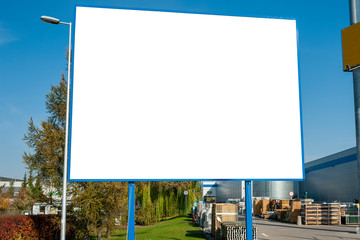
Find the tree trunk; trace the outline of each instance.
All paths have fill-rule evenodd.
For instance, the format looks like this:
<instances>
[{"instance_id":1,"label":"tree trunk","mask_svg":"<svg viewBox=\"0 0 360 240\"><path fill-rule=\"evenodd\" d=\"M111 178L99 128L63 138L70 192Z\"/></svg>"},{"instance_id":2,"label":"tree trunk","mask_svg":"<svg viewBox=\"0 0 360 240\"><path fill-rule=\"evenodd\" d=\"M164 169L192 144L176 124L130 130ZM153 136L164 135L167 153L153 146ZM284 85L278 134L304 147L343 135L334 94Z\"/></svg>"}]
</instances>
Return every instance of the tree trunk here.
<instances>
[{"instance_id":1,"label":"tree trunk","mask_svg":"<svg viewBox=\"0 0 360 240\"><path fill-rule=\"evenodd\" d=\"M111 232L108 227L107 229L106 227L106 237L109 238L111 237Z\"/></svg>"}]
</instances>

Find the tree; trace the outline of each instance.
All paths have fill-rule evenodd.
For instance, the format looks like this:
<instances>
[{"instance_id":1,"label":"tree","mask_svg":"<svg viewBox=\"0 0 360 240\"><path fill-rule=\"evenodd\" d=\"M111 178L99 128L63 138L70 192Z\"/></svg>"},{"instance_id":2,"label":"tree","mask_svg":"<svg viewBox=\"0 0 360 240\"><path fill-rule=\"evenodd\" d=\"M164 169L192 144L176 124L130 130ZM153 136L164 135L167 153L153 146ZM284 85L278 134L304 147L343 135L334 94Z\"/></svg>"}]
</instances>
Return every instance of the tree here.
<instances>
[{"instance_id":1,"label":"tree","mask_svg":"<svg viewBox=\"0 0 360 240\"><path fill-rule=\"evenodd\" d=\"M0 210L6 210L10 209L10 199L4 191L3 193L5 186L5 184L0 186Z\"/></svg>"},{"instance_id":2,"label":"tree","mask_svg":"<svg viewBox=\"0 0 360 240\"><path fill-rule=\"evenodd\" d=\"M59 84L51 87L51 92L46 95L46 109L49 115L45 121L41 121L40 126L36 126L32 118L28 121L28 132L24 135L24 140L31 150L23 155L24 161L30 174L27 183L27 193L30 198L28 204L25 200L26 193L24 189L18 203L18 208L23 208L27 204L31 207L36 201L43 201L52 202L52 195L53 189L62 194L62 184L65 140L67 83L63 73ZM115 218L120 219L126 219L127 211L127 183L111 182L77 182L75 183L70 183L69 192L72 198L68 209L71 219L70 225L73 224L78 231L78 237L83 239L88 238L91 233L95 234L101 240L101 234L106 232L107 236L114 229L115 223ZM186 182L139 182L136 186L136 198L141 206L138 206L136 213L137 222L143 224L149 224L160 220L167 217L183 214L184 210L183 203L183 190L191 188L193 182ZM44 193L42 185L51 190L47 196ZM193 200L189 198L189 203Z\"/></svg>"},{"instance_id":3,"label":"tree","mask_svg":"<svg viewBox=\"0 0 360 240\"><path fill-rule=\"evenodd\" d=\"M51 203L51 199L50 201L45 194L44 194L41 181L39 176L36 176L35 179L32 177L31 171L30 174L29 179L27 185L27 190L28 194L30 197L30 203L31 207L37 202L47 202Z\"/></svg>"},{"instance_id":4,"label":"tree","mask_svg":"<svg viewBox=\"0 0 360 240\"><path fill-rule=\"evenodd\" d=\"M118 219L126 213L126 204L127 196L123 193L126 193L126 184L122 182L85 182L74 185L70 191L73 196L76 196L71 203L71 209L75 209L77 210L72 212L76 219L81 219L80 227L83 233L82 237L87 238L90 233L94 233L97 237L97 239L101 239L102 233L106 233L108 237L113 229L114 230L116 217Z\"/></svg>"},{"instance_id":5,"label":"tree","mask_svg":"<svg viewBox=\"0 0 360 240\"><path fill-rule=\"evenodd\" d=\"M26 173L25 173L22 185L17 195L16 195L12 204L15 209L19 211L19 213L20 213L25 210L29 210L32 207L31 202L31 196L30 198L27 182Z\"/></svg>"},{"instance_id":6,"label":"tree","mask_svg":"<svg viewBox=\"0 0 360 240\"><path fill-rule=\"evenodd\" d=\"M41 127L36 127L31 117L28 123L28 132L24 137L24 139L27 144L33 151L28 153L24 153L23 157L26 165L30 172L33 173L35 178L38 179L49 188L54 188L59 192L61 192L63 168L64 142L65 140L65 124L66 102L66 94L67 84L63 73L59 86L52 86L51 91L46 97L46 107L47 111L50 115L47 120L41 122Z\"/></svg>"},{"instance_id":7,"label":"tree","mask_svg":"<svg viewBox=\"0 0 360 240\"><path fill-rule=\"evenodd\" d=\"M187 209L190 213L191 204L192 202L200 199L201 197L199 182L195 181L160 181L158 182L140 182L136 184L136 198L138 203L138 207L136 210L136 223L143 225L148 225L166 218L185 214L185 197L183 194L183 190L189 190L188 203Z\"/></svg>"},{"instance_id":8,"label":"tree","mask_svg":"<svg viewBox=\"0 0 360 240\"><path fill-rule=\"evenodd\" d=\"M46 95L46 108L49 115L46 121L41 121L40 126L36 126L32 118L28 123L28 131L24 138L31 151L24 153L23 157L30 174L27 184L27 192L30 197L29 204L31 206L36 202L52 202L52 191L50 190L48 196L44 195L43 186L47 189L56 189L57 192L62 193L62 184L63 170L66 115L66 105L67 83L63 73L59 85L51 86L51 92ZM96 234L100 239L102 231L109 233L114 228L115 218L120 218L120 216L126 214L126 192L125 183L70 183L69 193L72 197L68 211L72 216L72 222L68 224L74 224L78 230L78 234L79 238L85 238L91 233ZM25 189L18 202L18 208L23 208L25 203Z\"/></svg>"},{"instance_id":9,"label":"tree","mask_svg":"<svg viewBox=\"0 0 360 240\"><path fill-rule=\"evenodd\" d=\"M11 180L9 186L9 187L6 193L5 194L9 199L13 199L15 194L15 190L14 185L15 180Z\"/></svg>"}]
</instances>

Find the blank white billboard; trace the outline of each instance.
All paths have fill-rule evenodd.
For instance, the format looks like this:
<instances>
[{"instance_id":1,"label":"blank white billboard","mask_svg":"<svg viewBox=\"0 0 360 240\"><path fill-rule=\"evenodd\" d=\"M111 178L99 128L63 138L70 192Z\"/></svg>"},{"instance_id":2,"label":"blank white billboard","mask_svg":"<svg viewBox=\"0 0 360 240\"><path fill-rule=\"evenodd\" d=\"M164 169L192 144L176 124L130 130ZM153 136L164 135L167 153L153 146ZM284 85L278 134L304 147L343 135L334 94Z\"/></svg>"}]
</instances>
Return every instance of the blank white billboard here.
<instances>
[{"instance_id":1,"label":"blank white billboard","mask_svg":"<svg viewBox=\"0 0 360 240\"><path fill-rule=\"evenodd\" d=\"M299 92L296 20L292 20L177 13L82 7L77 7L75 27L70 144L70 172L69 179L74 181L107 180L157 180L264 179L303 179L303 168Z\"/></svg>"}]
</instances>

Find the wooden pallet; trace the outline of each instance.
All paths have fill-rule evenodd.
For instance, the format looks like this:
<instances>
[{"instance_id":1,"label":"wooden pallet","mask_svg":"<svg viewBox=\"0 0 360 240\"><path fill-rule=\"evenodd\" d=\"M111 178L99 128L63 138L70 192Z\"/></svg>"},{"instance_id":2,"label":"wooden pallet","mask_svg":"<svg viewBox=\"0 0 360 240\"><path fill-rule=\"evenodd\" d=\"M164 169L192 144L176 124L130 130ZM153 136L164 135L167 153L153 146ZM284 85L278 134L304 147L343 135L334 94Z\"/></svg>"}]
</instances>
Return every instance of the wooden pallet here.
<instances>
[{"instance_id":1,"label":"wooden pallet","mask_svg":"<svg viewBox=\"0 0 360 240\"><path fill-rule=\"evenodd\" d=\"M230 222L237 221L238 219L238 207L236 204L224 203L214 203L212 206L212 213L211 232L212 236L216 238L216 234L221 227L221 222ZM222 221L218 221L219 218Z\"/></svg>"},{"instance_id":2,"label":"wooden pallet","mask_svg":"<svg viewBox=\"0 0 360 240\"><path fill-rule=\"evenodd\" d=\"M305 225L341 225L341 215L340 204L304 204L306 205L302 205L301 214Z\"/></svg>"}]
</instances>

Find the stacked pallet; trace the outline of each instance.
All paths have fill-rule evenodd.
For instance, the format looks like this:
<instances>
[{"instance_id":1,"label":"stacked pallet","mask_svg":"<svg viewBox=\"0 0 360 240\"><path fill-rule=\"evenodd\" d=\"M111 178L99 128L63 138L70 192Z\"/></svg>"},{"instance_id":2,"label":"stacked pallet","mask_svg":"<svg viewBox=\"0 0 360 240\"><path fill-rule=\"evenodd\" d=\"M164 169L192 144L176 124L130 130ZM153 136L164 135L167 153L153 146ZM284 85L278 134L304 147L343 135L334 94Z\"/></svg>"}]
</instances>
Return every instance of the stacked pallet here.
<instances>
[{"instance_id":1,"label":"stacked pallet","mask_svg":"<svg viewBox=\"0 0 360 240\"><path fill-rule=\"evenodd\" d=\"M305 225L341 225L341 213L340 204L306 204L302 206L301 214Z\"/></svg>"},{"instance_id":2,"label":"stacked pallet","mask_svg":"<svg viewBox=\"0 0 360 240\"><path fill-rule=\"evenodd\" d=\"M246 240L246 227L244 223L245 222L241 222L238 221L234 222L227 222L221 223L221 235L220 237L216 239L227 240ZM255 226L254 225L252 230L253 232L253 240L257 240L257 227Z\"/></svg>"},{"instance_id":3,"label":"stacked pallet","mask_svg":"<svg viewBox=\"0 0 360 240\"><path fill-rule=\"evenodd\" d=\"M288 210L286 209L277 209L274 213L272 220L273 219L280 221L285 221L285 219L287 215Z\"/></svg>"},{"instance_id":4,"label":"stacked pallet","mask_svg":"<svg viewBox=\"0 0 360 240\"><path fill-rule=\"evenodd\" d=\"M253 207L253 213L255 216L259 216L261 213L261 208L262 200L254 200Z\"/></svg>"},{"instance_id":5,"label":"stacked pallet","mask_svg":"<svg viewBox=\"0 0 360 240\"><path fill-rule=\"evenodd\" d=\"M265 199L261 200L254 200L254 215L261 217L265 219L270 218L274 220L282 221L286 222L295 223L297 222L297 217L301 215L301 206L302 202L299 199L295 200L286 200L276 199L268 200Z\"/></svg>"},{"instance_id":6,"label":"stacked pallet","mask_svg":"<svg viewBox=\"0 0 360 240\"><path fill-rule=\"evenodd\" d=\"M272 212L275 205L278 200L275 200L263 199L261 200L254 200L254 204L253 213L255 216L258 216L266 219L270 217L269 212Z\"/></svg>"},{"instance_id":7,"label":"stacked pallet","mask_svg":"<svg viewBox=\"0 0 360 240\"><path fill-rule=\"evenodd\" d=\"M280 200L280 209L290 209L290 201L288 200Z\"/></svg>"},{"instance_id":8,"label":"stacked pallet","mask_svg":"<svg viewBox=\"0 0 360 240\"><path fill-rule=\"evenodd\" d=\"M221 230L221 223L228 222L233 222L238 220L238 207L236 204L224 203L214 203L212 206L212 217L211 232L212 236L216 238L216 237Z\"/></svg>"},{"instance_id":9,"label":"stacked pallet","mask_svg":"<svg viewBox=\"0 0 360 240\"><path fill-rule=\"evenodd\" d=\"M264 199L260 200L254 200L254 214L255 216L259 216L264 213L266 213L271 210L270 203L271 203L270 200Z\"/></svg>"},{"instance_id":10,"label":"stacked pallet","mask_svg":"<svg viewBox=\"0 0 360 240\"><path fill-rule=\"evenodd\" d=\"M300 216L301 216L301 201L298 201L295 200L291 201L291 209L288 214L286 221L290 223L297 223L297 217Z\"/></svg>"}]
</instances>

